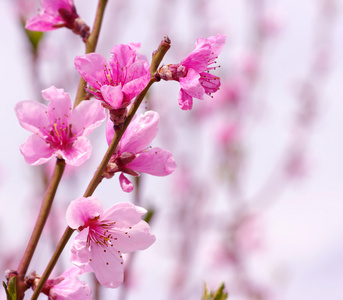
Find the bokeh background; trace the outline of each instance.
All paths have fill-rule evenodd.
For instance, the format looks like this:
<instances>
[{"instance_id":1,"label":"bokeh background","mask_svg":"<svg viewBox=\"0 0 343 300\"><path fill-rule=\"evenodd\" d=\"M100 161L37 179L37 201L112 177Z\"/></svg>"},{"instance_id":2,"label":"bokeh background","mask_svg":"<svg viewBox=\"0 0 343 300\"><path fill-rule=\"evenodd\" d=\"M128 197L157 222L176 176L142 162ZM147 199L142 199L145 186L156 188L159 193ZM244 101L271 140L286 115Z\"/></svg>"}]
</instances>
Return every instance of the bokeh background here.
<instances>
[{"instance_id":1,"label":"bokeh background","mask_svg":"<svg viewBox=\"0 0 343 300\"><path fill-rule=\"evenodd\" d=\"M220 91L202 101L195 99L193 111L181 111L177 103L179 85L175 82L161 82L153 86L141 110L154 109L161 117L159 135L152 145L162 147L172 152L179 168L169 177L158 178L142 175L134 192L126 195L119 187L118 176L103 182L95 192L106 208L120 201L131 201L155 212L150 224L158 241L149 249L126 257L127 274L125 284L116 290L99 289L102 299L201 299L205 281L210 289L216 289L223 281L231 299L286 300L343 299L343 135L343 84L343 1L339 0L230 0L164 0L132 1L118 0L108 2L97 51L108 58L112 47L118 43L141 42L141 52L149 58L165 34L170 37L173 45L163 60L164 64L180 62L193 48L197 37L207 37L220 33L227 36L226 44L218 60L219 67L214 73L221 77L222 86ZM40 91L52 85L65 89L74 98L79 77L73 66L74 57L85 53L81 39L65 29L45 33L36 52L33 52L22 25L23 20L35 15L40 1L1 0L0 5L0 85L1 89L0 132L0 273L16 268L26 245L38 211L49 167L33 167L26 164L18 148L30 134L20 127L14 112L17 101L29 99L42 101ZM82 195L106 148L104 126L92 133L93 150L91 159L79 169L68 168L58 191L49 222L29 269L42 273L66 225L64 215L68 202ZM97 2L89 0L74 0L78 13L91 27ZM67 248L54 275L59 275L69 265ZM81 278L95 288L92 276L85 275Z\"/></svg>"}]
</instances>

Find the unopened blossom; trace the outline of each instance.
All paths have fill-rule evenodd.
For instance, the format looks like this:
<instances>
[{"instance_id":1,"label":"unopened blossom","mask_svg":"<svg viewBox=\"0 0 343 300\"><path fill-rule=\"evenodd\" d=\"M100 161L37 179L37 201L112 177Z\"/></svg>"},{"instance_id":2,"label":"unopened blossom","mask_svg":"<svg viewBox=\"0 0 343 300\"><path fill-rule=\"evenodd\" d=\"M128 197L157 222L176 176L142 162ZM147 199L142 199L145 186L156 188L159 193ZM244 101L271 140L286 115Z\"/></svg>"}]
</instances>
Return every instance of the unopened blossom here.
<instances>
[{"instance_id":1,"label":"unopened blossom","mask_svg":"<svg viewBox=\"0 0 343 300\"><path fill-rule=\"evenodd\" d=\"M86 138L96 127L100 126L106 116L104 109L96 100L82 101L77 107L73 109L72 102L69 94L65 93L63 89L58 89L53 86L42 91L42 97L51 102L47 106L39 102L28 100L19 102L15 107L16 114L21 126L33 133L19 148L27 163L34 165L39 165L45 163L53 157L64 159L67 164L78 166L88 159L92 149L90 141Z\"/></svg>"},{"instance_id":2,"label":"unopened blossom","mask_svg":"<svg viewBox=\"0 0 343 300\"><path fill-rule=\"evenodd\" d=\"M111 56L108 63L102 55L95 53L91 53L81 56L76 57L74 63L76 69L85 80L89 86L86 90L90 93L97 99L102 101L104 106L112 111L123 109L124 119L126 115L124 112L126 108L130 103L132 99L138 95L146 86L150 79L150 72L148 62L136 53L138 46L137 44L124 45L120 44L113 47L111 51ZM121 112L113 112L112 116L112 121L122 122L121 118L123 117Z\"/></svg>"},{"instance_id":3,"label":"unopened blossom","mask_svg":"<svg viewBox=\"0 0 343 300\"><path fill-rule=\"evenodd\" d=\"M159 116L157 112L148 111L140 115L131 122L126 130L105 171L104 176L108 178L112 177L117 172L121 172L119 179L121 187L125 192L131 192L133 189L133 185L127 178L124 173L134 176L139 176L139 173L145 173L156 176L165 176L170 174L176 169L176 164L171 153L158 147L150 148L150 144L156 136L158 131ZM113 138L114 134L113 124L108 121L106 131L106 136L108 144L110 144Z\"/></svg>"},{"instance_id":4,"label":"unopened blossom","mask_svg":"<svg viewBox=\"0 0 343 300\"><path fill-rule=\"evenodd\" d=\"M129 203L119 203L112 206L105 211L97 198L93 197L84 198L82 197L72 201L67 210L66 214L67 222L70 227L79 231L79 233L76 237L71 248L71 262L87 271L93 271L101 284L106 287L115 288L119 286L123 281L123 258L122 254L145 249L152 245L155 241L155 236L151 234L149 225L140 218L148 211L142 208Z\"/></svg>"},{"instance_id":5,"label":"unopened blossom","mask_svg":"<svg viewBox=\"0 0 343 300\"><path fill-rule=\"evenodd\" d=\"M77 13L73 0L41 0L42 9L37 16L33 17L26 22L25 28L32 31L50 31L61 27L65 27L71 29L75 33L86 39L88 38L90 29L80 17Z\"/></svg>"},{"instance_id":6,"label":"unopened blossom","mask_svg":"<svg viewBox=\"0 0 343 300\"><path fill-rule=\"evenodd\" d=\"M161 79L168 80L174 80L179 81L181 89L180 90L178 99L181 109L186 110L191 110L193 103L193 97L198 99L203 100L204 94L210 95L218 90L220 86L220 78L209 73L209 72L217 67L212 64L215 64L219 54L224 46L225 40L226 37L219 34L216 36L212 36L208 38L198 38L193 51L184 59L178 64L171 64L163 66L157 71Z\"/></svg>"},{"instance_id":7,"label":"unopened blossom","mask_svg":"<svg viewBox=\"0 0 343 300\"><path fill-rule=\"evenodd\" d=\"M92 292L90 287L84 282L79 280L77 277L83 273L83 269L75 266L68 269L55 279L49 279L44 285L42 292L47 295L49 300L92 300ZM37 283L40 281L38 279Z\"/></svg>"}]
</instances>

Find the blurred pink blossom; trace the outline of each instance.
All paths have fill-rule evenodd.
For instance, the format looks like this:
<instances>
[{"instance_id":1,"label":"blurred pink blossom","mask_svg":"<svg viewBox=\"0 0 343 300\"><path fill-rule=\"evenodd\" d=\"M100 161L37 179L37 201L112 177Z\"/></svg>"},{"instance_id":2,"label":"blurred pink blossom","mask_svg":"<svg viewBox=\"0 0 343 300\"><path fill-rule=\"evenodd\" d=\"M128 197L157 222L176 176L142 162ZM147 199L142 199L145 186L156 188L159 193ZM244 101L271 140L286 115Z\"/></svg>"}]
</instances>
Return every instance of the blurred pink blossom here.
<instances>
[{"instance_id":1,"label":"blurred pink blossom","mask_svg":"<svg viewBox=\"0 0 343 300\"><path fill-rule=\"evenodd\" d=\"M31 18L26 22L26 29L33 31L49 31L63 27L69 28L75 33L80 35L84 38L88 38L89 34L89 28L82 19L80 19L75 7L73 0L41 0L41 4L43 9L38 15Z\"/></svg>"}]
</instances>

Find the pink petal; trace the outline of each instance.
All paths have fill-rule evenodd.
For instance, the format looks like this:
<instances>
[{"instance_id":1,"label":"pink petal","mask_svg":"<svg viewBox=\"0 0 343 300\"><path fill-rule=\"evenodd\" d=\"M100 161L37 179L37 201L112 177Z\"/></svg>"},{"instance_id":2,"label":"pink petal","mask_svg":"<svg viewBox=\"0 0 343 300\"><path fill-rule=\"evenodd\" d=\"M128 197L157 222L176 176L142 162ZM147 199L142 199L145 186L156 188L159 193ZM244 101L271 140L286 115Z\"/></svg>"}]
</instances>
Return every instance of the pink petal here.
<instances>
[{"instance_id":1,"label":"pink petal","mask_svg":"<svg viewBox=\"0 0 343 300\"><path fill-rule=\"evenodd\" d=\"M125 227L127 228L139 223L142 220L141 217L143 215L147 212L144 208L140 207L128 202L121 202L123 203L119 203L115 204L105 211L101 217L101 221L106 220L116 221L115 222L116 227Z\"/></svg>"},{"instance_id":2,"label":"pink petal","mask_svg":"<svg viewBox=\"0 0 343 300\"><path fill-rule=\"evenodd\" d=\"M75 238L70 249L70 261L84 271L87 266L88 266L90 255L87 239L89 231L89 230L88 226L87 228L83 229Z\"/></svg>"},{"instance_id":3,"label":"pink petal","mask_svg":"<svg viewBox=\"0 0 343 300\"><path fill-rule=\"evenodd\" d=\"M16 114L21 126L30 132L37 133L41 135L40 130L46 131L43 129L46 128L49 132L51 127L47 114L47 107L39 102L31 101L22 101L16 104L15 109Z\"/></svg>"},{"instance_id":4,"label":"pink petal","mask_svg":"<svg viewBox=\"0 0 343 300\"><path fill-rule=\"evenodd\" d=\"M59 277L76 277L83 274L84 273L83 269L75 266L73 266L69 268L64 271Z\"/></svg>"},{"instance_id":5,"label":"pink petal","mask_svg":"<svg viewBox=\"0 0 343 300\"><path fill-rule=\"evenodd\" d=\"M42 91L42 95L44 99L45 99L51 102L48 105L48 116L51 123L56 124L57 128L65 128L69 123L69 119L71 118L72 108L72 102L69 94L65 93L63 89L58 89L52 85L51 87Z\"/></svg>"},{"instance_id":6,"label":"pink petal","mask_svg":"<svg viewBox=\"0 0 343 300\"><path fill-rule=\"evenodd\" d=\"M133 189L134 188L132 183L127 179L127 177L121 173L119 177L119 179L120 185L123 191L126 192L131 192Z\"/></svg>"},{"instance_id":7,"label":"pink petal","mask_svg":"<svg viewBox=\"0 0 343 300\"><path fill-rule=\"evenodd\" d=\"M134 49L127 45L122 44L118 44L113 47L111 51L111 55L112 55L109 61L110 64L114 75L115 73L118 77L122 76L124 70L135 62L136 56L136 52Z\"/></svg>"},{"instance_id":8,"label":"pink petal","mask_svg":"<svg viewBox=\"0 0 343 300\"><path fill-rule=\"evenodd\" d=\"M138 153L145 149L152 141L156 136L158 132L159 114L152 111L148 111L140 115L131 122L128 127L124 134L120 143L120 153L127 152Z\"/></svg>"},{"instance_id":9,"label":"pink petal","mask_svg":"<svg viewBox=\"0 0 343 300\"><path fill-rule=\"evenodd\" d=\"M114 136L115 130L114 132L113 123L110 119L110 117L108 117L106 123L106 138L108 145L110 144Z\"/></svg>"},{"instance_id":10,"label":"pink petal","mask_svg":"<svg viewBox=\"0 0 343 300\"><path fill-rule=\"evenodd\" d=\"M73 127L71 128L73 135L78 136L82 135L85 136L89 135L96 127L100 126L106 117L105 110L99 101L95 100L89 100L83 101L73 110L72 116L70 121Z\"/></svg>"},{"instance_id":11,"label":"pink petal","mask_svg":"<svg viewBox=\"0 0 343 300\"><path fill-rule=\"evenodd\" d=\"M199 80L204 89L206 94L210 94L214 93L218 91L221 83L220 82L220 78L209 73L205 72L200 74L201 76Z\"/></svg>"},{"instance_id":12,"label":"pink petal","mask_svg":"<svg viewBox=\"0 0 343 300\"><path fill-rule=\"evenodd\" d=\"M62 156L65 160L68 165L79 166L85 162L87 160L88 160L91 154L92 147L90 141L86 138L81 136L77 138L70 148L68 148L64 150L58 150L57 149L56 154Z\"/></svg>"},{"instance_id":13,"label":"pink petal","mask_svg":"<svg viewBox=\"0 0 343 300\"><path fill-rule=\"evenodd\" d=\"M208 64L212 64L219 55L223 48L225 43L226 37L219 34L216 36L211 36L208 38L207 39L203 38L198 38L196 44L195 48L200 48L204 45L210 44L211 46L211 52L208 58Z\"/></svg>"},{"instance_id":14,"label":"pink petal","mask_svg":"<svg viewBox=\"0 0 343 300\"><path fill-rule=\"evenodd\" d=\"M58 9L63 8L67 10L71 10L74 5L74 4L73 0L41 0L42 7L46 10L50 12L58 12Z\"/></svg>"},{"instance_id":15,"label":"pink petal","mask_svg":"<svg viewBox=\"0 0 343 300\"><path fill-rule=\"evenodd\" d=\"M205 92L205 91L201 84L200 83L199 78L200 80L200 74L194 70L193 69L189 69L186 77L183 77L179 80L181 88L186 91L189 95L198 99L203 100L203 96Z\"/></svg>"},{"instance_id":16,"label":"pink petal","mask_svg":"<svg viewBox=\"0 0 343 300\"><path fill-rule=\"evenodd\" d=\"M147 85L149 83L151 75L150 74L149 65L147 62L143 61L138 61L130 66L127 71L125 84L123 87L123 91L125 94L127 99L130 100L137 96Z\"/></svg>"},{"instance_id":17,"label":"pink petal","mask_svg":"<svg viewBox=\"0 0 343 300\"><path fill-rule=\"evenodd\" d=\"M89 85L98 90L100 90L102 83L107 82L108 78L106 77L105 70L107 66L107 62L105 58L101 55L96 53L91 53L81 56L76 56L74 63L76 69Z\"/></svg>"},{"instance_id":18,"label":"pink petal","mask_svg":"<svg viewBox=\"0 0 343 300\"><path fill-rule=\"evenodd\" d=\"M76 229L80 227L85 225L85 224L89 219L93 219L103 214L103 208L101 203L96 197L90 197L86 198L82 197L74 200L70 203L67 209L66 213L67 225L73 229Z\"/></svg>"},{"instance_id":19,"label":"pink petal","mask_svg":"<svg viewBox=\"0 0 343 300\"><path fill-rule=\"evenodd\" d=\"M59 283L51 288L49 292L49 299L58 300L92 300L91 288L84 282L81 281L74 277L68 277L63 280Z\"/></svg>"},{"instance_id":20,"label":"pink petal","mask_svg":"<svg viewBox=\"0 0 343 300\"><path fill-rule=\"evenodd\" d=\"M197 48L192 51L184 60L182 60L180 64L184 66L188 69L192 68L193 69L199 73L204 71L207 69L208 63L208 58L211 53L211 48L210 44L204 44L199 48Z\"/></svg>"},{"instance_id":21,"label":"pink petal","mask_svg":"<svg viewBox=\"0 0 343 300\"><path fill-rule=\"evenodd\" d=\"M123 94L121 84L117 86L105 85L103 85L100 90L104 99L105 102L110 105L113 109L117 109L120 108L121 105L123 100Z\"/></svg>"},{"instance_id":22,"label":"pink petal","mask_svg":"<svg viewBox=\"0 0 343 300\"><path fill-rule=\"evenodd\" d=\"M54 30L56 29L56 26L63 25L65 24L65 21L59 16L53 16L46 14L42 14L33 17L26 21L26 23L25 27L27 30L44 32Z\"/></svg>"},{"instance_id":23,"label":"pink petal","mask_svg":"<svg viewBox=\"0 0 343 300\"><path fill-rule=\"evenodd\" d=\"M20 150L24 157L26 162L32 165L40 165L45 163L49 160L54 156L54 149L50 148L49 144L48 144L41 138L37 135L32 135L27 138L27 139L24 144L20 145Z\"/></svg>"},{"instance_id":24,"label":"pink petal","mask_svg":"<svg viewBox=\"0 0 343 300\"><path fill-rule=\"evenodd\" d=\"M160 148L153 148L149 150L141 153L137 155L135 159L130 164L126 165L126 167L140 173L147 173L151 175L158 176L165 176L171 174L176 168L176 164L171 153L170 152Z\"/></svg>"},{"instance_id":25,"label":"pink petal","mask_svg":"<svg viewBox=\"0 0 343 300\"><path fill-rule=\"evenodd\" d=\"M143 250L151 246L155 242L156 238L153 234L150 233L150 226L145 221L141 220L138 224L131 226L133 228L128 228L123 232L118 231L114 230L112 231L112 235L118 239L115 241L115 245L122 253L126 253L133 252L139 250Z\"/></svg>"},{"instance_id":26,"label":"pink petal","mask_svg":"<svg viewBox=\"0 0 343 300\"><path fill-rule=\"evenodd\" d=\"M178 100L179 105L182 110L188 110L192 109L193 103L193 98L182 89L180 89Z\"/></svg>"},{"instance_id":27,"label":"pink petal","mask_svg":"<svg viewBox=\"0 0 343 300\"><path fill-rule=\"evenodd\" d=\"M124 271L123 266L123 259L121 254L118 250L113 247L109 246L104 246L91 242L90 257L91 261L89 262L89 266L91 267L95 274L98 280L104 287L111 288L117 288L123 281L123 275Z\"/></svg>"}]
</instances>

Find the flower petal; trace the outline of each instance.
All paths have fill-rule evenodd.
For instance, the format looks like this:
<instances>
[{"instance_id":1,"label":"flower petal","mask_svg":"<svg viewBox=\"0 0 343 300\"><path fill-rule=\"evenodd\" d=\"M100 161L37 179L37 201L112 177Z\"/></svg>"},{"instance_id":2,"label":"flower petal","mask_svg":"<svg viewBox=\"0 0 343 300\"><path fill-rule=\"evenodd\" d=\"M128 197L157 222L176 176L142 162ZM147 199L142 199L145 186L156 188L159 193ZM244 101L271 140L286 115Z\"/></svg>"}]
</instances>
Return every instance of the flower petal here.
<instances>
[{"instance_id":1,"label":"flower petal","mask_svg":"<svg viewBox=\"0 0 343 300\"><path fill-rule=\"evenodd\" d=\"M118 44L113 47L111 51L111 57L109 60L109 62L111 66L113 72L120 81L118 82L123 82L125 77L125 73L128 67L134 63L136 58L136 52L134 49L127 45L123 44Z\"/></svg>"},{"instance_id":2,"label":"flower petal","mask_svg":"<svg viewBox=\"0 0 343 300\"><path fill-rule=\"evenodd\" d=\"M79 280L75 277L67 277L59 283L51 288L49 291L49 299L64 300L93 300L91 289L86 283Z\"/></svg>"},{"instance_id":3,"label":"flower petal","mask_svg":"<svg viewBox=\"0 0 343 300\"><path fill-rule=\"evenodd\" d=\"M123 94L121 84L117 85L119 86L103 85L100 90L104 99L104 101L114 109L119 109L123 101Z\"/></svg>"},{"instance_id":4,"label":"flower petal","mask_svg":"<svg viewBox=\"0 0 343 300\"><path fill-rule=\"evenodd\" d=\"M74 4L73 0L57 0L59 1L53 0L41 0L42 7L46 10L59 12L58 11L58 9L63 8L67 10L72 10L72 8L74 5Z\"/></svg>"},{"instance_id":5,"label":"flower petal","mask_svg":"<svg viewBox=\"0 0 343 300\"><path fill-rule=\"evenodd\" d=\"M134 188L133 185L122 172L119 177L119 179L120 185L123 191L126 192L131 192L133 189Z\"/></svg>"},{"instance_id":6,"label":"flower petal","mask_svg":"<svg viewBox=\"0 0 343 300\"><path fill-rule=\"evenodd\" d=\"M38 102L34 101L26 100L28 101L22 101L16 104L15 109L16 114L20 124L22 127L31 132L41 134L40 132L41 130L50 132L51 128L47 113L47 106L44 105Z\"/></svg>"},{"instance_id":7,"label":"flower petal","mask_svg":"<svg viewBox=\"0 0 343 300\"><path fill-rule=\"evenodd\" d=\"M124 134L120 143L120 153L127 152L138 153L145 149L152 141L156 137L158 130L159 116L157 112L152 111L148 111L140 115L131 122L128 127Z\"/></svg>"},{"instance_id":8,"label":"flower petal","mask_svg":"<svg viewBox=\"0 0 343 300\"><path fill-rule=\"evenodd\" d=\"M149 83L151 75L150 74L149 65L147 62L143 61L137 61L128 68L126 76L125 84L123 87L123 91L126 96L127 100L130 100L137 96L147 85Z\"/></svg>"},{"instance_id":9,"label":"flower petal","mask_svg":"<svg viewBox=\"0 0 343 300\"><path fill-rule=\"evenodd\" d=\"M212 64L219 55L219 54L222 50L224 46L226 38L227 37L219 34L216 36L211 36L207 39L203 38L198 38L196 43L195 46L197 48L202 48L204 44L205 45L210 44L211 48L211 52L209 56L208 57L208 64Z\"/></svg>"},{"instance_id":10,"label":"flower petal","mask_svg":"<svg viewBox=\"0 0 343 300\"><path fill-rule=\"evenodd\" d=\"M91 242L90 257L91 261L89 262L89 266L91 267L95 274L98 280L104 287L111 288L117 288L123 281L123 272L124 274L123 265L123 259L121 253L113 247L109 246L103 246L97 243Z\"/></svg>"},{"instance_id":11,"label":"flower petal","mask_svg":"<svg viewBox=\"0 0 343 300\"><path fill-rule=\"evenodd\" d=\"M182 110L191 110L193 105L193 98L182 89L180 89L178 100L179 105Z\"/></svg>"},{"instance_id":12,"label":"flower petal","mask_svg":"<svg viewBox=\"0 0 343 300\"><path fill-rule=\"evenodd\" d=\"M200 74L196 71L193 69L189 69L187 73L186 77L184 77L180 78L180 85L182 89L186 91L189 95L198 99L203 100L203 96L205 92L205 91L201 84L200 83L199 78L200 80Z\"/></svg>"},{"instance_id":13,"label":"flower petal","mask_svg":"<svg viewBox=\"0 0 343 300\"><path fill-rule=\"evenodd\" d=\"M59 16L54 16L44 13L33 17L26 21L26 23L25 27L27 30L34 31L38 31L42 32L54 30L59 27L55 26L60 26L65 24L65 21Z\"/></svg>"},{"instance_id":14,"label":"flower petal","mask_svg":"<svg viewBox=\"0 0 343 300\"><path fill-rule=\"evenodd\" d=\"M48 108L47 110L49 119L52 126L56 126L58 128L64 128L68 126L72 111L72 102L69 94L65 93L63 89L58 89L52 85L51 87L42 91L43 98L49 101Z\"/></svg>"},{"instance_id":15,"label":"flower petal","mask_svg":"<svg viewBox=\"0 0 343 300\"><path fill-rule=\"evenodd\" d=\"M109 146L110 144L113 139L115 131L114 130L113 126L113 122L111 121L109 115L106 122L106 139Z\"/></svg>"},{"instance_id":16,"label":"flower petal","mask_svg":"<svg viewBox=\"0 0 343 300\"><path fill-rule=\"evenodd\" d=\"M145 151L137 155L136 157L130 164L126 165L126 167L133 170L137 172L147 173L151 175L158 176L165 176L171 174L176 168L176 164L173 158L172 153L163 149L155 147L147 151Z\"/></svg>"},{"instance_id":17,"label":"flower petal","mask_svg":"<svg viewBox=\"0 0 343 300\"><path fill-rule=\"evenodd\" d=\"M37 135L33 135L29 136L25 142L25 143L20 146L20 150L24 157L26 162L32 165L40 165L45 163L49 160L54 156L55 156L54 149L50 148L49 144L48 144L41 138Z\"/></svg>"},{"instance_id":18,"label":"flower petal","mask_svg":"<svg viewBox=\"0 0 343 300\"><path fill-rule=\"evenodd\" d=\"M103 214L103 208L101 203L96 197L90 197L86 198L82 197L74 200L70 203L67 209L66 213L67 225L73 229L76 229L80 227L85 225L85 224L89 219L93 219Z\"/></svg>"},{"instance_id":19,"label":"flower petal","mask_svg":"<svg viewBox=\"0 0 343 300\"><path fill-rule=\"evenodd\" d=\"M95 100L86 100L88 101L83 101L73 110L71 119L70 121L72 125L72 132L74 136L79 136L81 135L86 136L90 134L96 127L100 126L106 117L105 109L104 108L99 101Z\"/></svg>"},{"instance_id":20,"label":"flower petal","mask_svg":"<svg viewBox=\"0 0 343 300\"><path fill-rule=\"evenodd\" d=\"M136 224L137 224L142 220L141 217L143 215L147 212L144 208L140 207L128 202L121 202L123 203L119 203L115 204L105 211L101 217L101 220L108 220L115 221L116 227L131 227Z\"/></svg>"},{"instance_id":21,"label":"flower petal","mask_svg":"<svg viewBox=\"0 0 343 300\"><path fill-rule=\"evenodd\" d=\"M80 136L76 139L70 147L62 151L63 150L58 150L57 149L56 154L61 156L65 159L66 163L67 164L75 166L79 166L89 159L91 153L92 147L90 141L85 137Z\"/></svg>"},{"instance_id":22,"label":"flower petal","mask_svg":"<svg viewBox=\"0 0 343 300\"><path fill-rule=\"evenodd\" d=\"M143 250L151 246L155 242L156 238L153 234L150 233L150 228L149 224L142 220L138 224L134 225L130 228L127 228L125 232L113 229L115 230L111 230L112 236L117 237L114 246L119 249L122 253L126 253L133 252L139 250Z\"/></svg>"},{"instance_id":23,"label":"flower petal","mask_svg":"<svg viewBox=\"0 0 343 300\"><path fill-rule=\"evenodd\" d=\"M75 238L70 249L70 261L84 272L90 272L92 271L88 264L90 260L89 261L90 256L89 247L87 242L87 238L89 233L89 229L88 227L84 229L75 237Z\"/></svg>"},{"instance_id":24,"label":"flower petal","mask_svg":"<svg viewBox=\"0 0 343 300\"><path fill-rule=\"evenodd\" d=\"M197 71L198 73L202 72L206 70L208 65L208 58L211 53L211 47L209 43L205 44L205 43L201 45L201 47L196 48L183 60L182 60L180 64L184 66L188 69L192 68L193 69Z\"/></svg>"},{"instance_id":25,"label":"flower petal","mask_svg":"<svg viewBox=\"0 0 343 300\"><path fill-rule=\"evenodd\" d=\"M209 73L205 72L203 73L201 73L200 76L201 76L199 80L200 83L204 89L206 94L210 94L214 93L218 91L221 84L220 82L220 78Z\"/></svg>"},{"instance_id":26,"label":"flower petal","mask_svg":"<svg viewBox=\"0 0 343 300\"><path fill-rule=\"evenodd\" d=\"M107 61L102 55L95 53L91 53L81 56L76 56L74 63L76 69L89 85L98 90L100 90L102 83L108 81L108 78L106 77L105 70L107 65Z\"/></svg>"}]
</instances>

